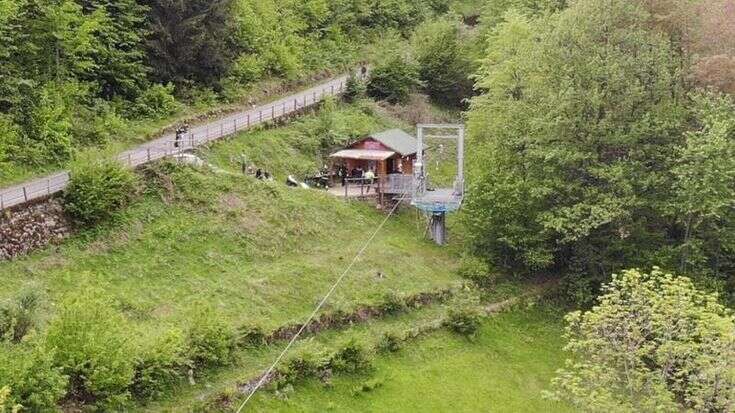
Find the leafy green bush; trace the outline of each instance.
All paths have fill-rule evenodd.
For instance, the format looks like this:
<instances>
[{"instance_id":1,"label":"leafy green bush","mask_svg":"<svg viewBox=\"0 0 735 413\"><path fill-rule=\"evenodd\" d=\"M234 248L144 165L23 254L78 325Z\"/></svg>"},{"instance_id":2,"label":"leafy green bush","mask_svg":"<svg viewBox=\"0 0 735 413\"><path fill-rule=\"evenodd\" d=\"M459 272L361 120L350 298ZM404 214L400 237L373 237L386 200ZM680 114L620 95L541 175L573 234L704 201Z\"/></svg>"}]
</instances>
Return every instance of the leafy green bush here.
<instances>
[{"instance_id":1,"label":"leafy green bush","mask_svg":"<svg viewBox=\"0 0 735 413\"><path fill-rule=\"evenodd\" d=\"M330 357L328 352L322 346L311 343L300 349L288 358L278 370L280 378L279 383L279 387L289 384L293 384L299 381L310 378L317 377L319 373L328 367L330 362Z\"/></svg>"},{"instance_id":2,"label":"leafy green bush","mask_svg":"<svg viewBox=\"0 0 735 413\"><path fill-rule=\"evenodd\" d=\"M357 77L353 72L348 79L345 85L345 90L342 96L345 101L349 103L352 103L366 96L367 91L367 87L364 81Z\"/></svg>"},{"instance_id":3,"label":"leafy green bush","mask_svg":"<svg viewBox=\"0 0 735 413\"><path fill-rule=\"evenodd\" d=\"M479 307L480 303L480 299L475 291L467 291L457 295L450 304L443 324L453 332L468 337L473 337L479 329L482 321L482 315Z\"/></svg>"},{"instance_id":4,"label":"leafy green bush","mask_svg":"<svg viewBox=\"0 0 735 413\"><path fill-rule=\"evenodd\" d=\"M147 118L158 119L175 114L181 107L174 96L174 85L170 83L165 85L155 84L147 89L137 98L133 108L133 115Z\"/></svg>"},{"instance_id":5,"label":"leafy green bush","mask_svg":"<svg viewBox=\"0 0 735 413\"><path fill-rule=\"evenodd\" d=\"M19 412L22 406L15 404L11 404L10 400L11 388L8 386L0 387L0 412L5 413L9 412L11 413L15 413Z\"/></svg>"},{"instance_id":6,"label":"leafy green bush","mask_svg":"<svg viewBox=\"0 0 735 413\"><path fill-rule=\"evenodd\" d=\"M17 343L21 341L31 330L35 323L35 314L38 303L38 296L35 292L29 291L20 294L13 302L0 306L0 341L11 341Z\"/></svg>"},{"instance_id":7,"label":"leafy green bush","mask_svg":"<svg viewBox=\"0 0 735 413\"><path fill-rule=\"evenodd\" d=\"M240 85L248 85L262 79L265 69L263 61L258 55L248 54L246 55L242 55L235 61L231 71L231 77L235 79Z\"/></svg>"},{"instance_id":8,"label":"leafy green bush","mask_svg":"<svg viewBox=\"0 0 735 413\"><path fill-rule=\"evenodd\" d=\"M67 213L79 224L88 225L97 223L111 218L117 211L127 206L137 191L138 180L134 172L124 167L116 161L108 160L103 160L77 164L71 171L71 180L64 193L64 206Z\"/></svg>"},{"instance_id":9,"label":"leafy green bush","mask_svg":"<svg viewBox=\"0 0 735 413\"><path fill-rule=\"evenodd\" d=\"M5 406L22 406L23 411L54 411L59 400L64 396L67 385L67 379L53 363L53 351L48 351L39 346L24 346L0 347L0 382L9 389L5 395ZM5 412L3 403L0 399L0 412ZM12 407L9 411L13 411Z\"/></svg>"},{"instance_id":10,"label":"leafy green bush","mask_svg":"<svg viewBox=\"0 0 735 413\"><path fill-rule=\"evenodd\" d=\"M474 336L480 327L482 318L479 312L475 309L468 307L459 307L457 308L451 308L448 313L445 324L450 330L458 334L468 337Z\"/></svg>"},{"instance_id":11,"label":"leafy green bush","mask_svg":"<svg viewBox=\"0 0 735 413\"><path fill-rule=\"evenodd\" d=\"M470 255L466 255L461 258L458 273L460 276L473 282L479 286L490 286L494 281L494 277L491 273L488 265L485 261L478 257Z\"/></svg>"},{"instance_id":12,"label":"leafy green bush","mask_svg":"<svg viewBox=\"0 0 735 413\"><path fill-rule=\"evenodd\" d=\"M367 92L369 96L378 99L382 99L394 104L407 102L412 91L420 84L416 67L401 56L397 55L378 66L372 71L367 87Z\"/></svg>"},{"instance_id":13,"label":"leafy green bush","mask_svg":"<svg viewBox=\"0 0 735 413\"><path fill-rule=\"evenodd\" d=\"M239 347L251 348L263 346L267 344L267 336L264 330L258 326L246 325L237 329L237 343Z\"/></svg>"},{"instance_id":14,"label":"leafy green bush","mask_svg":"<svg viewBox=\"0 0 735 413\"><path fill-rule=\"evenodd\" d=\"M126 321L118 311L114 309L115 303L104 291L81 286L80 292L70 297L60 305L56 318L50 322L45 343L46 352L53 353L53 362L69 379L68 397L77 400L93 401L98 405L109 407L121 405L129 398L128 388L132 381L134 372L134 358Z\"/></svg>"},{"instance_id":15,"label":"leafy green bush","mask_svg":"<svg viewBox=\"0 0 735 413\"><path fill-rule=\"evenodd\" d=\"M335 372L359 373L371 368L372 364L371 355L364 344L360 343L354 338L341 345L331 358L330 365Z\"/></svg>"},{"instance_id":16,"label":"leafy green bush","mask_svg":"<svg viewBox=\"0 0 735 413\"><path fill-rule=\"evenodd\" d=\"M352 394L354 396L358 396L363 393L367 393L377 389L383 386L383 381L379 379L369 379L353 389Z\"/></svg>"},{"instance_id":17,"label":"leafy green bush","mask_svg":"<svg viewBox=\"0 0 735 413\"><path fill-rule=\"evenodd\" d=\"M135 372L131 388L133 395L140 398L149 398L159 396L165 388L183 377L185 369L189 363L186 356L187 344L183 332L175 329L167 332L151 344L143 347L135 362Z\"/></svg>"},{"instance_id":18,"label":"leafy green bush","mask_svg":"<svg viewBox=\"0 0 735 413\"><path fill-rule=\"evenodd\" d=\"M393 315L406 311L407 307L406 299L404 295L400 293L394 291L390 291L384 295L382 303L380 304L380 308L383 313Z\"/></svg>"},{"instance_id":19,"label":"leafy green bush","mask_svg":"<svg viewBox=\"0 0 735 413\"><path fill-rule=\"evenodd\" d=\"M391 332L386 332L381 338L379 342L377 347L379 351L387 353L393 353L397 352L402 348L403 342L402 338L398 334Z\"/></svg>"},{"instance_id":20,"label":"leafy green bush","mask_svg":"<svg viewBox=\"0 0 735 413\"><path fill-rule=\"evenodd\" d=\"M204 368L205 367L220 366L229 364L232 360L233 352L235 348L235 334L233 330L216 312L211 306L205 305L199 305L194 312L191 322L186 334L189 350L188 356L195 366Z\"/></svg>"}]
</instances>

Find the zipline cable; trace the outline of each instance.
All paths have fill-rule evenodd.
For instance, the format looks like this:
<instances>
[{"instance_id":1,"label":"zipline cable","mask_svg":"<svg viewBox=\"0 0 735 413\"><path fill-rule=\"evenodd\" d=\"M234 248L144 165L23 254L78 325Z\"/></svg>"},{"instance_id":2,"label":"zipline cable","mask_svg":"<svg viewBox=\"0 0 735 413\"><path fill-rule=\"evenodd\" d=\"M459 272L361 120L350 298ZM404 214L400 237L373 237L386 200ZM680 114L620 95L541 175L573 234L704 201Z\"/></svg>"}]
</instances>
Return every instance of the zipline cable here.
<instances>
[{"instance_id":1,"label":"zipline cable","mask_svg":"<svg viewBox=\"0 0 735 413\"><path fill-rule=\"evenodd\" d=\"M332 286L316 307L289 342L285 349L281 352L274 362L262 376L250 393L237 410L236 413L240 413L245 406L257 391L263 384L300 336L303 332L316 316L362 255L395 212L407 194L403 194L393 207L389 213L358 252L344 271Z\"/></svg>"}]
</instances>

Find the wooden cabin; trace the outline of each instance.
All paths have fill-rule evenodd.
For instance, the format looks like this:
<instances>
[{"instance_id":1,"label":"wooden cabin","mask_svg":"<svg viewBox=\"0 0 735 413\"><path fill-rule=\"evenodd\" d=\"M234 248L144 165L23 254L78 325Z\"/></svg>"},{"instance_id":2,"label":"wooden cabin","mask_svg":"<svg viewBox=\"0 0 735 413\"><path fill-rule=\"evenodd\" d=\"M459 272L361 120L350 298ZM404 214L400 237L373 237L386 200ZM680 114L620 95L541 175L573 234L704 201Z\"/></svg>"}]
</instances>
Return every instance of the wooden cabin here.
<instances>
[{"instance_id":1,"label":"wooden cabin","mask_svg":"<svg viewBox=\"0 0 735 413\"><path fill-rule=\"evenodd\" d=\"M344 149L330 155L336 165L343 165L350 171L360 168L364 171L373 170L377 176L384 176L395 174L412 175L417 151L417 139L400 129L393 129L369 135L353 143Z\"/></svg>"},{"instance_id":2,"label":"wooden cabin","mask_svg":"<svg viewBox=\"0 0 735 413\"><path fill-rule=\"evenodd\" d=\"M416 159L418 143L417 139L400 129L392 129L383 132L371 134L354 142L343 149L330 155L335 170L344 165L349 175L358 170L365 172L372 170L377 177L372 185L373 189L366 189L364 182L358 178L350 184L350 180L340 189L335 189L335 194L341 194L343 188L345 197L364 197L371 194L378 196L381 205L385 195L401 196L412 192L413 176L413 170Z\"/></svg>"}]
</instances>

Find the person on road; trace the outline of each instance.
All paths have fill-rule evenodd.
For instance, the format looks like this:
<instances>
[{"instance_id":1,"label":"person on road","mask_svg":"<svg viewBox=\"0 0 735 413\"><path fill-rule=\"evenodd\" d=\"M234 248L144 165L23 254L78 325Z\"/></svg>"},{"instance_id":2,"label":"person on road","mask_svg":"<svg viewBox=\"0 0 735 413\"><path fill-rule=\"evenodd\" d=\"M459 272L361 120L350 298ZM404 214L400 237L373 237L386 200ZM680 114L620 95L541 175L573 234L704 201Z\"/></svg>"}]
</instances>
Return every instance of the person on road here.
<instances>
[{"instance_id":1,"label":"person on road","mask_svg":"<svg viewBox=\"0 0 735 413\"><path fill-rule=\"evenodd\" d=\"M176 130L174 146L175 148L179 148L180 146L180 142L182 138L183 134L183 131L181 127L180 127Z\"/></svg>"}]
</instances>

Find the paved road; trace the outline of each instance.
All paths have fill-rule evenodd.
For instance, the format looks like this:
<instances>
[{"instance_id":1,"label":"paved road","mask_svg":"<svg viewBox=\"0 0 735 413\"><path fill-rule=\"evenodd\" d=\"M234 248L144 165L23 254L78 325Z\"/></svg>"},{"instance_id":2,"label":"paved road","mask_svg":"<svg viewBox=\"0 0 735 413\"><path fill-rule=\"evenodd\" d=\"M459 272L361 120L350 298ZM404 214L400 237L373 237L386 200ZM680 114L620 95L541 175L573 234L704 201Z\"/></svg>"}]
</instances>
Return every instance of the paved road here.
<instances>
[{"instance_id":1,"label":"paved road","mask_svg":"<svg viewBox=\"0 0 735 413\"><path fill-rule=\"evenodd\" d=\"M191 128L187 136L176 145L175 134L168 134L120 154L117 158L128 166L133 167L176 154L224 137L229 136L258 124L282 117L307 107L315 105L329 96L338 95L343 91L348 75L344 75L311 88L273 102L232 114L212 122ZM66 187L69 181L69 171L63 171L0 190L0 210L19 205L60 192Z\"/></svg>"}]
</instances>

